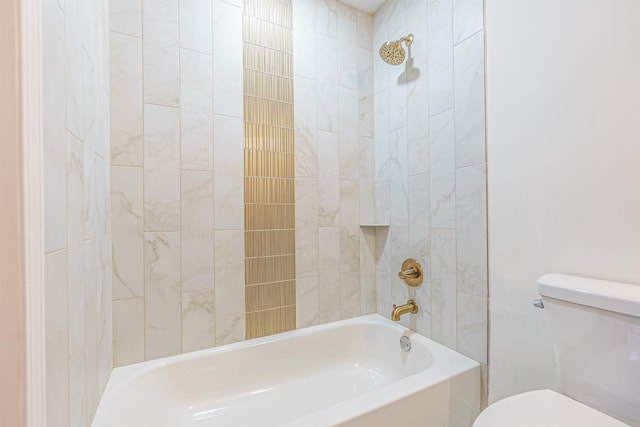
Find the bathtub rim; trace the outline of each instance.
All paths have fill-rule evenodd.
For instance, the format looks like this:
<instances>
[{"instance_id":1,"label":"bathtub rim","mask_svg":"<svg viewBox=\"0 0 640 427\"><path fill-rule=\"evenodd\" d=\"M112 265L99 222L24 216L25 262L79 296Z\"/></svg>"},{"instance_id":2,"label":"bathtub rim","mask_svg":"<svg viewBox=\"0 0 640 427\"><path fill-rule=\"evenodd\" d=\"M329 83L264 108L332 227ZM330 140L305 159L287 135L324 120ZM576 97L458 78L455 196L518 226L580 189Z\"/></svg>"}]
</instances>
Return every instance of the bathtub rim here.
<instances>
[{"instance_id":1,"label":"bathtub rim","mask_svg":"<svg viewBox=\"0 0 640 427\"><path fill-rule=\"evenodd\" d=\"M406 397L465 373L476 370L476 376L480 376L480 363L473 360L404 326L378 314L371 314L293 330L277 334L171 356L114 368L101 398L92 424L106 417L107 413L118 401L118 391L136 379L163 367L195 360L254 346L261 346L284 341L292 338L340 328L349 325L373 325L393 330L398 334L398 339L403 335L410 336L413 342L423 346L432 354L433 364L429 368L407 376L379 388L330 406L313 411L299 418L287 421L282 426L298 426L301 420L317 418L327 425L355 418L369 411L389 405ZM480 385L478 391L478 400L480 395Z\"/></svg>"}]
</instances>

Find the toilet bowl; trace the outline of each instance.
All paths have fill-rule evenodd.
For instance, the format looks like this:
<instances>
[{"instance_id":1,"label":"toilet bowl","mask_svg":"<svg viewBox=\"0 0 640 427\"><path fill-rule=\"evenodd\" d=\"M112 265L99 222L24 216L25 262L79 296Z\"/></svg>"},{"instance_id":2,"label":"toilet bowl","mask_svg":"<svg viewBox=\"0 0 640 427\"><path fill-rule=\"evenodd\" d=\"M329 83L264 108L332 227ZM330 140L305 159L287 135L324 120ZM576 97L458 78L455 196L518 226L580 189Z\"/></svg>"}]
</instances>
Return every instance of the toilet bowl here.
<instances>
[{"instance_id":1,"label":"toilet bowl","mask_svg":"<svg viewBox=\"0 0 640 427\"><path fill-rule=\"evenodd\" d=\"M560 393L549 390L539 390L512 396L492 404L479 415L473 427L525 427L529 426L556 427L606 427L623 426L640 427L640 286L558 274L548 274L538 278L538 291L544 303L536 305L543 307L552 325L554 345L557 359Z\"/></svg>"},{"instance_id":2,"label":"toilet bowl","mask_svg":"<svg viewBox=\"0 0 640 427\"><path fill-rule=\"evenodd\" d=\"M512 396L501 400L491 405L482 412L474 423L472 427L629 427L629 425L552 390L538 390Z\"/></svg>"}]
</instances>

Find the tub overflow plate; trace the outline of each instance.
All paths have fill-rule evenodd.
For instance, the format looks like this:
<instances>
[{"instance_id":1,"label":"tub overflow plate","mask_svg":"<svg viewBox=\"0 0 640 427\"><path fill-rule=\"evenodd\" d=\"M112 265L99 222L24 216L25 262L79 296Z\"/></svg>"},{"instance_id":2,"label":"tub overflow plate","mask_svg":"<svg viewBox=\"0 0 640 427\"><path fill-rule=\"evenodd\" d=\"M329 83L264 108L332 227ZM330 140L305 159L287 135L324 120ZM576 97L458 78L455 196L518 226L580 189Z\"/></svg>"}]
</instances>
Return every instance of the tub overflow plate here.
<instances>
[{"instance_id":1,"label":"tub overflow plate","mask_svg":"<svg viewBox=\"0 0 640 427\"><path fill-rule=\"evenodd\" d=\"M402 336L400 339L400 346L403 351L406 352L410 351L411 347L411 342L410 338L406 336Z\"/></svg>"}]
</instances>

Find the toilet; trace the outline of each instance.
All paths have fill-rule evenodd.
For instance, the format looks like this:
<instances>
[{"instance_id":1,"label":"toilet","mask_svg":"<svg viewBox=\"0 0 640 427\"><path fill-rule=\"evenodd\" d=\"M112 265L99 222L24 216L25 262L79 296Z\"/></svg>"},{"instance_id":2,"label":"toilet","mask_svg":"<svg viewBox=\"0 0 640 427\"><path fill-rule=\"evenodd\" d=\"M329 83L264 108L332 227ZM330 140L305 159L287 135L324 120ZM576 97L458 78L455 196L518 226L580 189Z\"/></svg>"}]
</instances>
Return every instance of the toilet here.
<instances>
[{"instance_id":1,"label":"toilet","mask_svg":"<svg viewBox=\"0 0 640 427\"><path fill-rule=\"evenodd\" d=\"M602 427L640 426L640 286L558 274L547 274L538 279L538 289L543 301L545 311L551 320L559 372L561 393L550 390L537 390L512 396L489 405L474 422L473 427Z\"/></svg>"}]
</instances>

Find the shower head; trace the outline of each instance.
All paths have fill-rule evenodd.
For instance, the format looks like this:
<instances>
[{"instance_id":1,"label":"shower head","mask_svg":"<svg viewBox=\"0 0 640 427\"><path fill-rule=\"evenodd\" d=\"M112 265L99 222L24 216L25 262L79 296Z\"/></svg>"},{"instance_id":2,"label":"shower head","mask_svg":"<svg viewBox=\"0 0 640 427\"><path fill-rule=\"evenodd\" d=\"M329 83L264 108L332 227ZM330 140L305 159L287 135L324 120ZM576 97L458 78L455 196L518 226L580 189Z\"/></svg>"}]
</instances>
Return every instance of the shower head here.
<instances>
[{"instance_id":1,"label":"shower head","mask_svg":"<svg viewBox=\"0 0 640 427\"><path fill-rule=\"evenodd\" d=\"M387 63L391 65L399 65L403 63L406 57L406 53L402 45L402 41L409 47L413 41L413 35L409 33L409 35L400 39L401 40L390 41L382 44L379 51L381 58Z\"/></svg>"}]
</instances>

